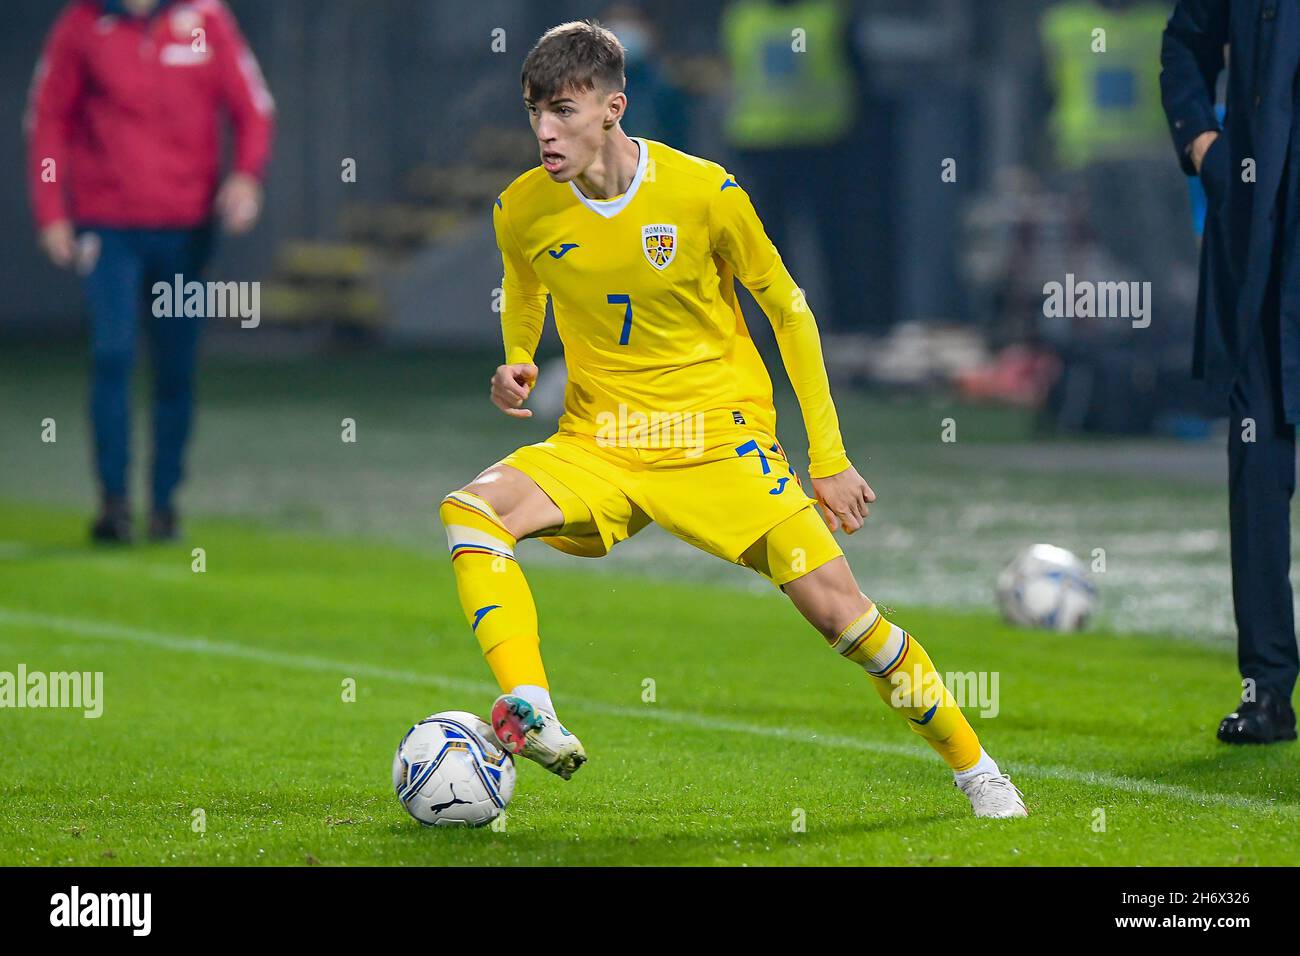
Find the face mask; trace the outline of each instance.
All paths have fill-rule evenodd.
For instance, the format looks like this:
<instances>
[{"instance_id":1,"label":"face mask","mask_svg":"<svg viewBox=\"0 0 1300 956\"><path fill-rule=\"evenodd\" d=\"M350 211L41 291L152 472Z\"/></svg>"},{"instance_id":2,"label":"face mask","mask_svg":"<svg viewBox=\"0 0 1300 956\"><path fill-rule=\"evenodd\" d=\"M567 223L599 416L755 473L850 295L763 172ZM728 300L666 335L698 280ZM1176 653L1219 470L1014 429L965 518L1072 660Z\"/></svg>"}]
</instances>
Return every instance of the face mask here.
<instances>
[{"instance_id":1,"label":"face mask","mask_svg":"<svg viewBox=\"0 0 1300 956\"><path fill-rule=\"evenodd\" d=\"M640 26L633 23L629 23L621 26L617 25L609 27L625 49L625 62L630 65L641 61L648 54L649 37L647 32Z\"/></svg>"},{"instance_id":2,"label":"face mask","mask_svg":"<svg viewBox=\"0 0 1300 956\"><path fill-rule=\"evenodd\" d=\"M155 0L155 2L149 3L134 4L127 2L123 2L119 4L128 15L139 18L146 18L152 15L160 4Z\"/></svg>"}]
</instances>

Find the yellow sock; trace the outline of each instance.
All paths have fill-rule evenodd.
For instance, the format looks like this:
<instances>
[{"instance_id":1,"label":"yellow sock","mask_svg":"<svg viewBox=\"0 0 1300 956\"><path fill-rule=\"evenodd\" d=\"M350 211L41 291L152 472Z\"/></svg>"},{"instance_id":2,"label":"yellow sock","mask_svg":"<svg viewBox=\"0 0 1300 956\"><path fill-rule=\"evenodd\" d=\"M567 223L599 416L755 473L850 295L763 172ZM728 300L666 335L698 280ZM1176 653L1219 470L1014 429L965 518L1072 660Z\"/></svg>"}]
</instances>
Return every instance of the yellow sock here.
<instances>
[{"instance_id":1,"label":"yellow sock","mask_svg":"<svg viewBox=\"0 0 1300 956\"><path fill-rule=\"evenodd\" d=\"M863 667L880 697L894 710L908 719L910 728L925 739L954 771L968 770L979 761L981 750L978 737L944 684L923 647L907 632L886 620L872 602L870 608L846 627L832 644L834 650Z\"/></svg>"},{"instance_id":2,"label":"yellow sock","mask_svg":"<svg viewBox=\"0 0 1300 956\"><path fill-rule=\"evenodd\" d=\"M508 692L522 684L549 689L541 657L537 614L534 600L513 552L516 542L488 501L470 492L457 491L445 496L438 511L445 528L461 607L503 692Z\"/></svg>"}]
</instances>

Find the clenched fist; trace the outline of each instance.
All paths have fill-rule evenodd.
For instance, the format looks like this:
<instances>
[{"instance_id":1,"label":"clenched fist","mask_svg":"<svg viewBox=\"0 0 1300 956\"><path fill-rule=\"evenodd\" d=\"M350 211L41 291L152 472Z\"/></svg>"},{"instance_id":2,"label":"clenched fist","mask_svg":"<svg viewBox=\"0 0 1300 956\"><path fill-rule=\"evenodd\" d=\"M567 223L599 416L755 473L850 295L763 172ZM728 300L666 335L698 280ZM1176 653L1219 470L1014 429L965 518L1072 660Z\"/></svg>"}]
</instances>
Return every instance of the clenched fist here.
<instances>
[{"instance_id":1,"label":"clenched fist","mask_svg":"<svg viewBox=\"0 0 1300 956\"><path fill-rule=\"evenodd\" d=\"M850 535L861 528L869 514L868 503L876 501L876 495L867 482L851 467L832 476L812 479L814 495L821 508L824 519L832 532L841 528Z\"/></svg>"},{"instance_id":2,"label":"clenched fist","mask_svg":"<svg viewBox=\"0 0 1300 956\"><path fill-rule=\"evenodd\" d=\"M538 368L530 363L500 365L491 380L491 399L494 404L508 415L518 418L532 417L532 411L521 407L529 395L538 375Z\"/></svg>"}]
</instances>

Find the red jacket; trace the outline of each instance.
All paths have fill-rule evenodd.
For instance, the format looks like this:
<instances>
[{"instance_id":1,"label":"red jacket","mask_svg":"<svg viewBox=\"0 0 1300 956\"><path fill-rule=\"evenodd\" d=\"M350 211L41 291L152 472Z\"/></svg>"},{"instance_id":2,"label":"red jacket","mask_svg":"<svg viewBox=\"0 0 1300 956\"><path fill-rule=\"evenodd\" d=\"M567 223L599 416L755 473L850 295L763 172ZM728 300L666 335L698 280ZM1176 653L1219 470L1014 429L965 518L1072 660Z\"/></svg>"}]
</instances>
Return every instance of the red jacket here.
<instances>
[{"instance_id":1,"label":"red jacket","mask_svg":"<svg viewBox=\"0 0 1300 956\"><path fill-rule=\"evenodd\" d=\"M219 0L163 1L148 20L118 14L120 6L112 0L72 0L55 23L35 71L26 118L31 200L38 228L62 219L106 227L191 227L208 220L220 173L221 115L228 115L232 125L234 170L261 178L270 152L274 104L257 63L227 7Z\"/></svg>"}]
</instances>

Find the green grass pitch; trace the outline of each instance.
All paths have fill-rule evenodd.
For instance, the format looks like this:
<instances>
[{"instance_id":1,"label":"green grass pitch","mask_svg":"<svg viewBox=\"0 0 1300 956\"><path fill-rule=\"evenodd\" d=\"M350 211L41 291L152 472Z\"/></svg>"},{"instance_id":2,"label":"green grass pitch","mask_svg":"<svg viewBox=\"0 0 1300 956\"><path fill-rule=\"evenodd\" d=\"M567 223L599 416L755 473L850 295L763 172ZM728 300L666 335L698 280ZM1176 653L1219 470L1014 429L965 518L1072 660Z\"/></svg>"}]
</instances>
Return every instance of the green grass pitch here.
<instances>
[{"instance_id":1,"label":"green grass pitch","mask_svg":"<svg viewBox=\"0 0 1300 956\"><path fill-rule=\"evenodd\" d=\"M540 610L546 658L561 716L583 738L592 761L568 784L524 762L503 831L424 829L405 815L388 784L392 749L413 721L444 708L485 712L496 691L459 609L447 560L385 543L292 533L234 519L192 523L185 546L95 550L85 544L83 511L8 502L0 510L0 669L103 671L105 708L99 720L58 709L0 711L0 865L311 864L1151 865L1288 864L1300 857L1300 769L1294 745L1229 750L1211 738L1233 663L1228 649L1159 637L1096 633L1067 637L1008 629L992 615L896 606L891 617L922 640L941 671L990 670L1000 674L1000 714L986 720L967 710L987 747L1024 790L1032 816L1020 821L975 821L939 759L880 704L861 672L837 658L783 597L619 574L591 575L587 562L527 567L534 541L521 549ZM207 572L192 572L190 547L204 547ZM654 680L655 702L643 701L645 680ZM343 700L348 678L356 681L356 701Z\"/></svg>"}]
</instances>

